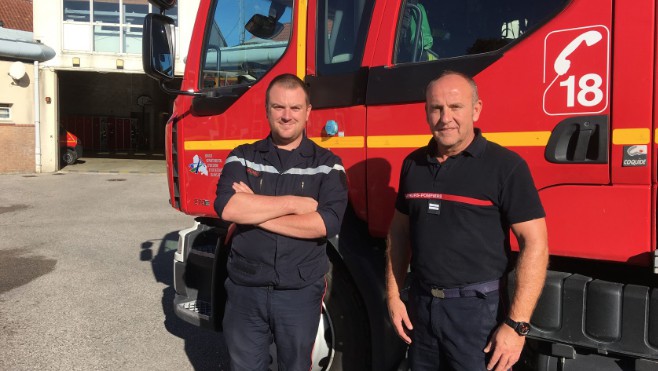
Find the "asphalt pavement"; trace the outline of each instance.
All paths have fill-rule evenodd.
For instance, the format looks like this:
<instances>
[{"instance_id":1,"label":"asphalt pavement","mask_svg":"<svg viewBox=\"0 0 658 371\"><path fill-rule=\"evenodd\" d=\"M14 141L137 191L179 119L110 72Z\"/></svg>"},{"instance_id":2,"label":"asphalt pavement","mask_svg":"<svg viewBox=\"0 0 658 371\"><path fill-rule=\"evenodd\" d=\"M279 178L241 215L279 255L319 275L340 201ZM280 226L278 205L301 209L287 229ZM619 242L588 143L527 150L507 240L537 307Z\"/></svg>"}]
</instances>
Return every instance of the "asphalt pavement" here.
<instances>
[{"instance_id":1,"label":"asphalt pavement","mask_svg":"<svg viewBox=\"0 0 658 371\"><path fill-rule=\"evenodd\" d=\"M172 273L173 255L177 245L177 231L192 226L192 218L169 207L164 160L131 160L122 164L108 159L83 159L57 173L0 175L0 370L214 370L226 368L226 352L221 334L199 329L178 319L172 310L173 290Z\"/></svg>"}]
</instances>

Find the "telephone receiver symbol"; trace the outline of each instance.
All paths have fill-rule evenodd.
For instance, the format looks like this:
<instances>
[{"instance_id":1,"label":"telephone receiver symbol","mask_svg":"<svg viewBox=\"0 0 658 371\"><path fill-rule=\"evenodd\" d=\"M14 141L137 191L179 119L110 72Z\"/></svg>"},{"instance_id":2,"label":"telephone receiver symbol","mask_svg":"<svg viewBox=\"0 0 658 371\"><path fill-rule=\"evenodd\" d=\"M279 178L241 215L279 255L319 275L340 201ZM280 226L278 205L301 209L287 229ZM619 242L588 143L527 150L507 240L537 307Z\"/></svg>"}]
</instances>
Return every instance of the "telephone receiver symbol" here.
<instances>
[{"instance_id":1,"label":"telephone receiver symbol","mask_svg":"<svg viewBox=\"0 0 658 371\"><path fill-rule=\"evenodd\" d=\"M587 46L591 46L598 42L602 39L602 35L600 32L593 30L582 33L578 36L568 44L558 56L554 63L554 68L556 73L561 76L567 73L570 67L571 62L567 58L584 42Z\"/></svg>"}]
</instances>

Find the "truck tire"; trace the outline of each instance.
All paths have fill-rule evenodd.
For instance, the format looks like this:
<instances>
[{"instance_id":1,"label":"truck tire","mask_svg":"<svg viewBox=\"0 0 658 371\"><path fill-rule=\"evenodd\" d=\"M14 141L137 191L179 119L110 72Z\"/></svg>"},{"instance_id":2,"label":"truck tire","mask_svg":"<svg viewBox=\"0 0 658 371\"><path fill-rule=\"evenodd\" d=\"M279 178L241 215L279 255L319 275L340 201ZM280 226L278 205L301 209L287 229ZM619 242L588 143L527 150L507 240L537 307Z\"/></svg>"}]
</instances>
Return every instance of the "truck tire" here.
<instances>
[{"instance_id":1,"label":"truck tire","mask_svg":"<svg viewBox=\"0 0 658 371\"><path fill-rule=\"evenodd\" d=\"M70 149L66 149L66 152L63 153L62 158L63 162L67 165L71 165L75 163L77 159L77 154L75 150Z\"/></svg>"}]
</instances>

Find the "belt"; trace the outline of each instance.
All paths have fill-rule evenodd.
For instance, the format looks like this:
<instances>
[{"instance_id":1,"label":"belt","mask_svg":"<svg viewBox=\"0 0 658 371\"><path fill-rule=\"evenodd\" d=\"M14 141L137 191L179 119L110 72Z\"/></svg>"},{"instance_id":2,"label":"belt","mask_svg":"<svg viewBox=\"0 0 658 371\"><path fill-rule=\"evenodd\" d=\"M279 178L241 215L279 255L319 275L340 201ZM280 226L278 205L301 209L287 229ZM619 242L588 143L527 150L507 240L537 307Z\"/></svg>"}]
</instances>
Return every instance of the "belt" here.
<instances>
[{"instance_id":1,"label":"belt","mask_svg":"<svg viewBox=\"0 0 658 371\"><path fill-rule=\"evenodd\" d=\"M422 289L436 298L444 299L466 297L486 297L488 293L498 291L500 286L500 279L491 281L478 283L455 288L442 288L438 286L427 284L423 282L419 282L419 284Z\"/></svg>"}]
</instances>

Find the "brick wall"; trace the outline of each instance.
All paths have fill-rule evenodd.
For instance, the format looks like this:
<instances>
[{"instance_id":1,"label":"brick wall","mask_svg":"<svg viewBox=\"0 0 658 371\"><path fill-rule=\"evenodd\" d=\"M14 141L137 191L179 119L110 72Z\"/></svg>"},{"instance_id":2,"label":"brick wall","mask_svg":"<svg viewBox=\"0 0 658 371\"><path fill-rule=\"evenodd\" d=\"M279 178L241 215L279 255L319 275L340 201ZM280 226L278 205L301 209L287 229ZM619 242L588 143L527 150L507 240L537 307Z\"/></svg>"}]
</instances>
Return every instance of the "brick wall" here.
<instances>
[{"instance_id":1,"label":"brick wall","mask_svg":"<svg viewBox=\"0 0 658 371\"><path fill-rule=\"evenodd\" d=\"M5 173L35 173L35 156L34 152L35 144L34 124L0 124L0 174Z\"/></svg>"}]
</instances>

